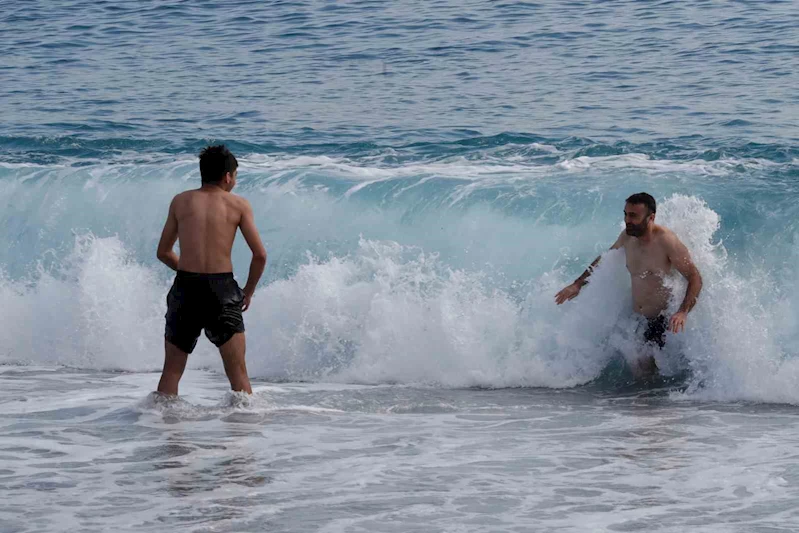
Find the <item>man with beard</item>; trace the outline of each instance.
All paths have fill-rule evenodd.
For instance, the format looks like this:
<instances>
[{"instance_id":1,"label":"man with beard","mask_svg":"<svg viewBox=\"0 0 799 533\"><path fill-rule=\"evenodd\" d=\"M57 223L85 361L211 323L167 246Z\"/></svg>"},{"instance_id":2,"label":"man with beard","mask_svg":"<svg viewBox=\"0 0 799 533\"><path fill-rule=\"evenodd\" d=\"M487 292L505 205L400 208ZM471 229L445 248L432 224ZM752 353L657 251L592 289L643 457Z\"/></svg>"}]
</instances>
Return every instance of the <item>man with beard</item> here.
<instances>
[{"instance_id":1,"label":"man with beard","mask_svg":"<svg viewBox=\"0 0 799 533\"><path fill-rule=\"evenodd\" d=\"M676 333L684 330L684 325L688 314L694 306L702 287L702 277L692 261L688 250L673 232L666 228L655 224L656 203L653 197L646 193L638 193L627 198L624 211L625 228L611 249L625 248L627 268L631 275L632 287L632 301L634 310L646 319L647 325L643 338L645 343L662 348L665 343L665 331ZM663 278L671 272L673 267L688 280L686 293L678 311L668 319L664 314L671 295L670 291L663 283ZM558 292L555 298L558 305L576 297L600 260L600 255L585 272L570 285ZM652 355L641 358L632 369L637 376L654 374L658 370Z\"/></svg>"}]
</instances>

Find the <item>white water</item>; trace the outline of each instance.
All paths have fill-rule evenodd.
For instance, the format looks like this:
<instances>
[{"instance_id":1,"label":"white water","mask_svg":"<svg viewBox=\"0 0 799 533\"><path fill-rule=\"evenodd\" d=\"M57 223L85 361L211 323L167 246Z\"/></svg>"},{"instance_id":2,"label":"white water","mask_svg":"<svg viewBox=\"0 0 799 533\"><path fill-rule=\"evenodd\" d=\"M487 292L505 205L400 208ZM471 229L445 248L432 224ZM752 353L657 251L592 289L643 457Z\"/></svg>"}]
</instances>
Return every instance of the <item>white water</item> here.
<instances>
[{"instance_id":1,"label":"white water","mask_svg":"<svg viewBox=\"0 0 799 533\"><path fill-rule=\"evenodd\" d=\"M616 238L613 221L603 228L594 226L562 226L523 220L480 205L458 211L421 214L408 226L404 211L357 212L357 205L340 205L323 190L297 189L275 179L258 192L244 181L241 192L258 200L272 270L277 257L281 274L259 289L247 317L250 372L270 379L497 387L520 386L568 387L594 380L614 356L635 357L641 349L629 305L629 279L620 253L608 253L579 299L557 308L553 294ZM74 244L68 254L53 246L37 254L38 268L33 274L6 276L0 283L3 302L0 362L54 364L91 369L157 370L161 365L164 299L169 283L164 269L141 257L157 236L162 206L147 205L149 198L167 198L182 180L132 188L127 177L66 181L61 176L44 195L36 190L54 179L49 173L46 181L22 182L12 192L28 209L40 195L43 242L68 232ZM689 368L695 373L688 396L797 403L799 370L784 326L796 312L793 303L771 290L769 273L755 272L744 278L728 265L727 250L716 238L720 217L699 198L676 195L661 203L657 221L671 228L687 243L705 279L705 289L683 335L669 335L667 349L656 358L666 374ZM77 230L88 212L65 207L93 199L101 210L112 209L121 217L113 236ZM219 369L218 357L203 339L189 367ZM246 272L246 254L239 242L236 253L239 278ZM354 238L359 228L376 236ZM375 238L392 233L396 239ZM676 294L684 289L676 279Z\"/></svg>"},{"instance_id":2,"label":"white water","mask_svg":"<svg viewBox=\"0 0 799 533\"><path fill-rule=\"evenodd\" d=\"M456 531L610 531L711 532L792 531L799 522L795 505L799 480L795 459L799 420L794 408L668 401L664 396L601 397L575 390L558 392L538 389L468 390L390 386L255 383L254 396L246 401L228 392L224 376L192 371L182 381L182 400L165 402L146 396L158 374L112 374L5 367L0 373L4 416L0 420L0 488L6 498L0 505L0 529L5 532L189 531L198 533L253 531L329 532Z\"/></svg>"}]
</instances>

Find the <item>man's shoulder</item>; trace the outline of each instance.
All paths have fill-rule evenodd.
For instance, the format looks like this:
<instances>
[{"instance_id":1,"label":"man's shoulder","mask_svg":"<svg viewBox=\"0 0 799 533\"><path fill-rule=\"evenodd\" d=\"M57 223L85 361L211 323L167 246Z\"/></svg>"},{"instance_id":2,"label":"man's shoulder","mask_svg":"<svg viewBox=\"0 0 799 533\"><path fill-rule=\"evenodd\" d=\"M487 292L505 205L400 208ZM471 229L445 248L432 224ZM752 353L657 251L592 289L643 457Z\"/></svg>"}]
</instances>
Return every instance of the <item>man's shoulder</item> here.
<instances>
[{"instance_id":1,"label":"man's shoulder","mask_svg":"<svg viewBox=\"0 0 799 533\"><path fill-rule=\"evenodd\" d=\"M249 208L250 205L247 199L231 192L226 195L227 200L238 208L242 210Z\"/></svg>"},{"instance_id":2,"label":"man's shoulder","mask_svg":"<svg viewBox=\"0 0 799 533\"><path fill-rule=\"evenodd\" d=\"M664 245L670 246L671 245L680 244L681 242L678 236L670 229L664 226L657 226L656 235L659 241Z\"/></svg>"},{"instance_id":3,"label":"man's shoulder","mask_svg":"<svg viewBox=\"0 0 799 533\"><path fill-rule=\"evenodd\" d=\"M175 195L171 202L174 207L178 207L186 202L191 196L195 191L191 190L187 190L189 191L184 191Z\"/></svg>"},{"instance_id":4,"label":"man's shoulder","mask_svg":"<svg viewBox=\"0 0 799 533\"><path fill-rule=\"evenodd\" d=\"M191 190L186 190L176 194L173 198L173 201L183 201L188 199L199 194L199 189L189 189Z\"/></svg>"},{"instance_id":5,"label":"man's shoulder","mask_svg":"<svg viewBox=\"0 0 799 533\"><path fill-rule=\"evenodd\" d=\"M620 234L611 249L615 249L624 248L629 241L630 237L625 230L621 230Z\"/></svg>"}]
</instances>

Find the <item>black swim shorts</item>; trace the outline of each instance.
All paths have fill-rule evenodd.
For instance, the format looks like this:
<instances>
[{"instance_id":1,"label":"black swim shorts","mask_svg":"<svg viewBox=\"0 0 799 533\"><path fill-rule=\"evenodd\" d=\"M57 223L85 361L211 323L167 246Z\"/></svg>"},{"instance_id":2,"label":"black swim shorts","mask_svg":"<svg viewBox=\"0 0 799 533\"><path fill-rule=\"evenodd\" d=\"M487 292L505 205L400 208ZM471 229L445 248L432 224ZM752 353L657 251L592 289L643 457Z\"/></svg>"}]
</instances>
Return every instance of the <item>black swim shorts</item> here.
<instances>
[{"instance_id":1,"label":"black swim shorts","mask_svg":"<svg viewBox=\"0 0 799 533\"><path fill-rule=\"evenodd\" d=\"M660 315L654 318L647 319L647 328L644 333L644 341L647 343L652 343L656 344L661 348L663 348L665 344L665 334L668 328L668 321L664 315Z\"/></svg>"},{"instance_id":2,"label":"black swim shorts","mask_svg":"<svg viewBox=\"0 0 799 533\"><path fill-rule=\"evenodd\" d=\"M172 287L167 296L167 306L165 334L166 340L186 353L191 353L194 349L202 329L207 337L218 348L232 338L234 334L245 331L242 313L244 294L236 282L232 273L202 274L178 271Z\"/></svg>"}]
</instances>

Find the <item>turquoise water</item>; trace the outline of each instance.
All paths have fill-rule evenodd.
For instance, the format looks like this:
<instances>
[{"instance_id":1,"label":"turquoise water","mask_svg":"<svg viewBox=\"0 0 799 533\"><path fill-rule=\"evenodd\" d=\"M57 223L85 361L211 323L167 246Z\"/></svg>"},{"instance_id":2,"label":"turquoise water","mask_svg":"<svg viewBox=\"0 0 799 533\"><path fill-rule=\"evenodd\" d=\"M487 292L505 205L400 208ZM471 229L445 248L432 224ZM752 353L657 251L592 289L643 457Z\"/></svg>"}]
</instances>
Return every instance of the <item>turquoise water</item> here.
<instances>
[{"instance_id":1,"label":"turquoise water","mask_svg":"<svg viewBox=\"0 0 799 533\"><path fill-rule=\"evenodd\" d=\"M0 25L0 185L0 378L1 382L0 486L12 496L0 509L2 531L154 531L166 525L180 531L635 531L791 531L797 528L794 454L799 397L797 225L799 162L799 13L794 2L409 2L135 3L60 1L8 5ZM163 317L170 272L155 260L155 249L171 195L199 184L196 154L209 142L226 142L240 159L238 192L251 200L270 257L267 271L247 314L249 368L255 379L255 400L227 397L218 357L204 339L190 361L181 403L163 405L148 398L163 360ZM623 362L641 351L623 257L609 252L579 299L557 308L553 297L620 233L624 198L643 189L658 198L658 219L686 242L706 282L686 329L656 355L664 377L654 387L631 384ZM246 277L249 251L240 241L234 247L235 276Z\"/></svg>"}]
</instances>

